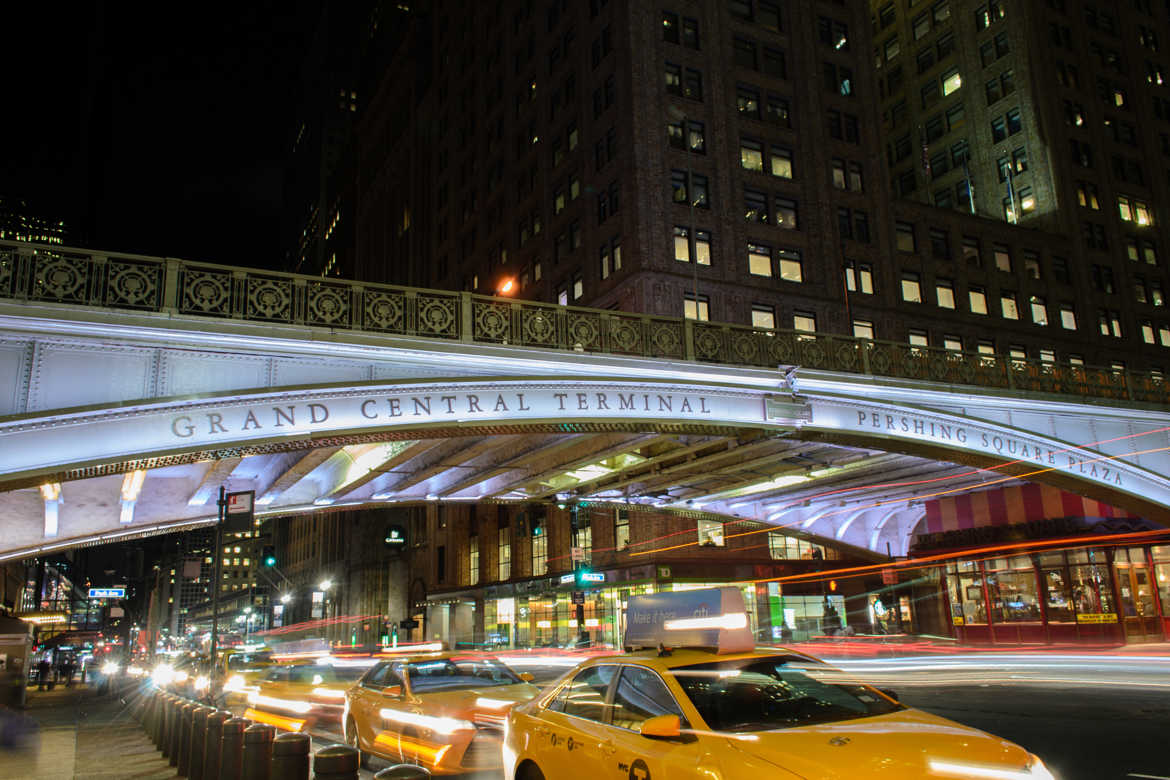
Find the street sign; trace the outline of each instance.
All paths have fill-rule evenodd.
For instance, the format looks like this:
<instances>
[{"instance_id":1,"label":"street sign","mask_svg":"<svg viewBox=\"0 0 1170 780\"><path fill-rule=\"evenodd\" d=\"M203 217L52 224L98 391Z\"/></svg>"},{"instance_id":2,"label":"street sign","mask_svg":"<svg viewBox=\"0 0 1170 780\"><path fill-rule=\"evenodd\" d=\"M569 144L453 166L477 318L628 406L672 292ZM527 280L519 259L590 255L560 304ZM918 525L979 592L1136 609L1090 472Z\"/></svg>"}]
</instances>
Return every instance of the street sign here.
<instances>
[{"instance_id":1,"label":"street sign","mask_svg":"<svg viewBox=\"0 0 1170 780\"><path fill-rule=\"evenodd\" d=\"M571 561L575 563L578 562L583 562L585 559L585 552L583 547L575 546L571 548Z\"/></svg>"},{"instance_id":2,"label":"street sign","mask_svg":"<svg viewBox=\"0 0 1170 780\"><path fill-rule=\"evenodd\" d=\"M226 498L224 531L229 533L240 532L249 532L253 530L254 522L253 518L255 491L239 491L241 492L227 493Z\"/></svg>"},{"instance_id":3,"label":"street sign","mask_svg":"<svg viewBox=\"0 0 1170 780\"><path fill-rule=\"evenodd\" d=\"M890 568L883 568L881 572L882 583L885 585L894 585L898 583L898 573L896 569Z\"/></svg>"},{"instance_id":4,"label":"street sign","mask_svg":"<svg viewBox=\"0 0 1170 780\"><path fill-rule=\"evenodd\" d=\"M582 605L585 603L585 595L584 591L574 590L571 594L571 604Z\"/></svg>"},{"instance_id":5,"label":"street sign","mask_svg":"<svg viewBox=\"0 0 1170 780\"><path fill-rule=\"evenodd\" d=\"M126 596L126 587L110 587L108 588L90 588L88 591L88 597L91 599L124 599Z\"/></svg>"},{"instance_id":6,"label":"street sign","mask_svg":"<svg viewBox=\"0 0 1170 780\"><path fill-rule=\"evenodd\" d=\"M561 585L565 585L575 583L576 575L572 573L561 575L561 576L559 581Z\"/></svg>"},{"instance_id":7,"label":"street sign","mask_svg":"<svg viewBox=\"0 0 1170 780\"><path fill-rule=\"evenodd\" d=\"M399 622L399 625L402 629L407 630L415 629L419 627L419 621L412 619L404 619Z\"/></svg>"},{"instance_id":8,"label":"street sign","mask_svg":"<svg viewBox=\"0 0 1170 780\"><path fill-rule=\"evenodd\" d=\"M605 573L599 572L580 572L579 577L580 581L588 583L602 583L606 581Z\"/></svg>"}]
</instances>

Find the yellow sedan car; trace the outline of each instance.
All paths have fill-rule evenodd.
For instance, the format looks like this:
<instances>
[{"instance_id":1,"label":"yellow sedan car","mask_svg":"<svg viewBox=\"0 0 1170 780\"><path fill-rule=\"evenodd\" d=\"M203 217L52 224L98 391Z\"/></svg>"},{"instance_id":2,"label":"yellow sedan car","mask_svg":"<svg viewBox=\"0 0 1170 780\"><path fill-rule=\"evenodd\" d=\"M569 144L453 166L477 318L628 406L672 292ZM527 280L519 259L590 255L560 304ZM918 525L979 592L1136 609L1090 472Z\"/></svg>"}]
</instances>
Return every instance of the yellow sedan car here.
<instances>
[{"instance_id":1,"label":"yellow sedan car","mask_svg":"<svg viewBox=\"0 0 1170 780\"><path fill-rule=\"evenodd\" d=\"M299 732L316 727L339 731L346 689L355 683L365 670L364 668L325 662L276 665L267 668L253 691L247 694L248 707L243 716L257 722L268 724L285 731Z\"/></svg>"},{"instance_id":2,"label":"yellow sedan car","mask_svg":"<svg viewBox=\"0 0 1170 780\"><path fill-rule=\"evenodd\" d=\"M996 778L1000 780L1054 780L1041 761L1019 746L972 728L900 705L892 696L849 679L844 673L798 652L755 650L740 596L737 611L726 611L728 597L716 591L695 591L631 598L627 622L640 634L632 643L627 632L627 654L589 659L535 699L510 710L503 751L507 780L614 777L632 780L758 780L768 778L851 780L929 778Z\"/></svg>"},{"instance_id":3,"label":"yellow sedan car","mask_svg":"<svg viewBox=\"0 0 1170 780\"><path fill-rule=\"evenodd\" d=\"M501 768L501 732L508 710L517 703L529 700L539 692L528 674L519 675L494 658L471 654L437 653L383 661L369 670L358 683L345 693L344 734L347 743L358 749L364 762L372 754L394 763L404 762L422 765L437 776Z\"/></svg>"}]
</instances>

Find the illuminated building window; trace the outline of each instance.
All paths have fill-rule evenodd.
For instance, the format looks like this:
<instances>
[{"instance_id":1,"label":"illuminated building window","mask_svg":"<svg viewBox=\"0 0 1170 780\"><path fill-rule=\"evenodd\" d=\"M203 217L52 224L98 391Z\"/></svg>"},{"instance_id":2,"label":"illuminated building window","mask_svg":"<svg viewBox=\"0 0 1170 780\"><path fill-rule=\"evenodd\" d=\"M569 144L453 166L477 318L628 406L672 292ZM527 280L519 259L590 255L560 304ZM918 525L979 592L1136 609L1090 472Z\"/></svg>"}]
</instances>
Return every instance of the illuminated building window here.
<instances>
[{"instance_id":1,"label":"illuminated building window","mask_svg":"<svg viewBox=\"0 0 1170 780\"><path fill-rule=\"evenodd\" d=\"M697 525L698 541L701 546L712 546L721 547L725 546L724 524L720 521L701 518L696 521Z\"/></svg>"},{"instance_id":2,"label":"illuminated building window","mask_svg":"<svg viewBox=\"0 0 1170 780\"><path fill-rule=\"evenodd\" d=\"M907 302L922 303L921 286L919 274L912 272L903 272L901 282L902 299Z\"/></svg>"},{"instance_id":3,"label":"illuminated building window","mask_svg":"<svg viewBox=\"0 0 1170 780\"><path fill-rule=\"evenodd\" d=\"M775 314L773 306L758 304L753 304L751 313L752 323L752 327L771 330L775 329Z\"/></svg>"},{"instance_id":4,"label":"illuminated building window","mask_svg":"<svg viewBox=\"0 0 1170 780\"><path fill-rule=\"evenodd\" d=\"M937 305L943 308L952 309L956 309L953 283L950 279L936 279L936 295Z\"/></svg>"},{"instance_id":5,"label":"illuminated building window","mask_svg":"<svg viewBox=\"0 0 1170 780\"><path fill-rule=\"evenodd\" d=\"M968 294L970 311L975 314L980 314L984 315L988 314L986 293L982 287L972 286L969 290Z\"/></svg>"},{"instance_id":6,"label":"illuminated building window","mask_svg":"<svg viewBox=\"0 0 1170 780\"><path fill-rule=\"evenodd\" d=\"M697 300L692 293L684 293L684 318L693 320L704 321L709 321L710 316L708 296L700 295Z\"/></svg>"},{"instance_id":7,"label":"illuminated building window","mask_svg":"<svg viewBox=\"0 0 1170 780\"><path fill-rule=\"evenodd\" d=\"M1064 329L1073 330L1077 329L1075 309L1072 304L1061 304L1060 308L1061 318L1061 324Z\"/></svg>"},{"instance_id":8,"label":"illuminated building window","mask_svg":"<svg viewBox=\"0 0 1170 780\"><path fill-rule=\"evenodd\" d=\"M1015 293L1009 292L1001 292L1001 311L1004 318L1015 320L1019 320L1019 315L1018 306Z\"/></svg>"},{"instance_id":9,"label":"illuminated building window","mask_svg":"<svg viewBox=\"0 0 1170 780\"><path fill-rule=\"evenodd\" d=\"M615 540L615 550L620 552L628 548L631 538L630 533L629 510L625 508L619 508L615 510L614 532Z\"/></svg>"},{"instance_id":10,"label":"illuminated building window","mask_svg":"<svg viewBox=\"0 0 1170 780\"><path fill-rule=\"evenodd\" d=\"M856 263L852 260L846 260L844 268L846 289L851 292L858 292L864 294L874 294L872 265L868 263Z\"/></svg>"},{"instance_id":11,"label":"illuminated building window","mask_svg":"<svg viewBox=\"0 0 1170 780\"><path fill-rule=\"evenodd\" d=\"M875 337L875 332L873 322L866 320L853 320L853 336L856 338L873 340Z\"/></svg>"}]
</instances>

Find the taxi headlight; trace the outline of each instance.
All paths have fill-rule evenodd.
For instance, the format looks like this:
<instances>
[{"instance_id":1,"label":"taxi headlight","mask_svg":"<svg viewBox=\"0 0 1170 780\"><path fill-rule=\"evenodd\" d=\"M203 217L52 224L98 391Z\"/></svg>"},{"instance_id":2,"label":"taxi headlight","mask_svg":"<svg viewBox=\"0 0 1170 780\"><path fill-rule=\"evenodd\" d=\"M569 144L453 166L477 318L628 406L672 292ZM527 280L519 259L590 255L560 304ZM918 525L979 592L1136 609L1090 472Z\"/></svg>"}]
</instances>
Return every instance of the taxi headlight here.
<instances>
[{"instance_id":1,"label":"taxi headlight","mask_svg":"<svg viewBox=\"0 0 1170 780\"><path fill-rule=\"evenodd\" d=\"M229 678L224 687L224 690L228 692L240 692L244 690L245 684L244 677L240 674L234 674Z\"/></svg>"},{"instance_id":2,"label":"taxi headlight","mask_svg":"<svg viewBox=\"0 0 1170 780\"><path fill-rule=\"evenodd\" d=\"M345 695L345 691L341 689L322 687L315 687L312 691L313 695L318 697L338 700L343 699Z\"/></svg>"},{"instance_id":3,"label":"taxi headlight","mask_svg":"<svg viewBox=\"0 0 1170 780\"><path fill-rule=\"evenodd\" d=\"M1008 768L1002 765L970 764L970 763L933 759L929 760L929 768L932 774L944 777L961 778L968 780L1055 780L1054 776L1035 755L1030 753L1023 769Z\"/></svg>"},{"instance_id":4,"label":"taxi headlight","mask_svg":"<svg viewBox=\"0 0 1170 780\"><path fill-rule=\"evenodd\" d=\"M176 671L173 675L173 680L178 683L182 683L187 681L189 677L188 673L184 671Z\"/></svg>"},{"instance_id":5,"label":"taxi headlight","mask_svg":"<svg viewBox=\"0 0 1170 780\"><path fill-rule=\"evenodd\" d=\"M200 691L207 690L210 686L210 678L205 675L200 675L195 679L194 686L195 690Z\"/></svg>"},{"instance_id":6,"label":"taxi headlight","mask_svg":"<svg viewBox=\"0 0 1170 780\"><path fill-rule=\"evenodd\" d=\"M119 664L113 661L106 661L101 668L101 674L108 676L113 676L119 673L120 668Z\"/></svg>"},{"instance_id":7,"label":"taxi headlight","mask_svg":"<svg viewBox=\"0 0 1170 780\"><path fill-rule=\"evenodd\" d=\"M152 678L155 684L160 686L164 686L172 682L175 678L175 673L172 666L164 663L156 666L152 674Z\"/></svg>"},{"instance_id":8,"label":"taxi headlight","mask_svg":"<svg viewBox=\"0 0 1170 780\"><path fill-rule=\"evenodd\" d=\"M415 726L433 731L438 734L449 735L461 730L473 730L476 726L469 721L455 718L430 716L419 713L406 712L388 709L382 709L378 712L383 719Z\"/></svg>"}]
</instances>

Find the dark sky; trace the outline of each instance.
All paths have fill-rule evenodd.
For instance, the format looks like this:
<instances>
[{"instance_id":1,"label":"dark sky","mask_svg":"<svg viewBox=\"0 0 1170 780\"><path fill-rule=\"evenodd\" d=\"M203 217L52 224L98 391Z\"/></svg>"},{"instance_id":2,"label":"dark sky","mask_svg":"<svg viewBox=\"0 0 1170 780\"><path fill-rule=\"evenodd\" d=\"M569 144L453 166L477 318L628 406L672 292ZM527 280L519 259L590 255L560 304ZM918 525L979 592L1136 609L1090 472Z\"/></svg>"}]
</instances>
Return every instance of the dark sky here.
<instances>
[{"instance_id":1,"label":"dark sky","mask_svg":"<svg viewBox=\"0 0 1170 780\"><path fill-rule=\"evenodd\" d=\"M176 5L138 3L48 4L0 11L8 63L3 81L1 195L26 198L39 212L62 214L75 228L78 243L103 249L272 268L280 268L282 256L280 228L284 167L301 84L301 66L316 13L314 2L257 0L253 2Z\"/></svg>"}]
</instances>

